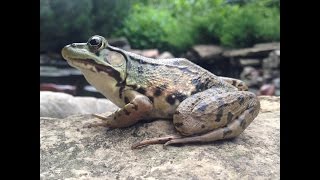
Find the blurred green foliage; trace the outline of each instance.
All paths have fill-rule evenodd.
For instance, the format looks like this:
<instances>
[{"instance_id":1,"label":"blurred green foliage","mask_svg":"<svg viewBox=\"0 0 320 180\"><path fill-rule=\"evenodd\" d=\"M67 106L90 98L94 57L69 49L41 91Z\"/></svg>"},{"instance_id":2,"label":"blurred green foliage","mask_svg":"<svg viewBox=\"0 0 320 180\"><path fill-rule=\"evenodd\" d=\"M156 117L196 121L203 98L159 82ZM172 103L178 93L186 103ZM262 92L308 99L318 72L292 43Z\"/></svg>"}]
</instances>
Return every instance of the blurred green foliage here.
<instances>
[{"instance_id":1,"label":"blurred green foliage","mask_svg":"<svg viewBox=\"0 0 320 180\"><path fill-rule=\"evenodd\" d=\"M106 37L119 36L126 36L133 48L158 48L161 50L168 50L174 53L178 53L184 51L194 44L201 43L213 43L228 47L246 47L257 43L280 40L280 0L167 0L163 1L155 0L81 0L74 1L59 0L41 0L40 19L40 41L42 50L56 50L71 42L86 41L92 34L99 34Z\"/></svg>"},{"instance_id":2,"label":"blurred green foliage","mask_svg":"<svg viewBox=\"0 0 320 180\"><path fill-rule=\"evenodd\" d=\"M127 15L132 4L136 0L78 0L74 1L64 0L40 0L40 52L49 51L54 51L59 52L63 46L72 42L85 42L91 36L95 34L99 34L106 37L110 37L112 33L122 25L121 22Z\"/></svg>"}]
</instances>

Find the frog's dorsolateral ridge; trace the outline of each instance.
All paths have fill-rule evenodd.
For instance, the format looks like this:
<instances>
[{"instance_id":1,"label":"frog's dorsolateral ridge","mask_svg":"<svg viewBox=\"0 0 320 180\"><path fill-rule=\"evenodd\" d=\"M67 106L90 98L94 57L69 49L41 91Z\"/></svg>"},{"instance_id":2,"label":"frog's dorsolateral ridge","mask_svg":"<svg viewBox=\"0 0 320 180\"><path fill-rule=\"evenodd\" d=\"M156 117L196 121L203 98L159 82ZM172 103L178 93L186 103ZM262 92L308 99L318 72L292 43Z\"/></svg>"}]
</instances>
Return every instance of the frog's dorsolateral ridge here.
<instances>
[{"instance_id":1,"label":"frog's dorsolateral ridge","mask_svg":"<svg viewBox=\"0 0 320 180\"><path fill-rule=\"evenodd\" d=\"M208 142L236 137L245 130L258 114L260 109L260 104L259 100L255 94L247 91L248 89L244 82L231 78L217 76L186 59L181 58L163 59L154 59L141 56L109 45L104 37L96 35L90 38L87 43L75 43L65 46L62 50L62 54L69 64L82 72L88 82L92 85L107 98L121 108L112 114L106 117L99 115L93 115L104 121L96 124L90 124L89 127L102 126L117 128L126 127L132 125L141 120L162 119L173 119L173 125L181 135L174 135L147 140L137 143L132 146L133 149L150 144L179 144L197 142Z\"/></svg>"}]
</instances>

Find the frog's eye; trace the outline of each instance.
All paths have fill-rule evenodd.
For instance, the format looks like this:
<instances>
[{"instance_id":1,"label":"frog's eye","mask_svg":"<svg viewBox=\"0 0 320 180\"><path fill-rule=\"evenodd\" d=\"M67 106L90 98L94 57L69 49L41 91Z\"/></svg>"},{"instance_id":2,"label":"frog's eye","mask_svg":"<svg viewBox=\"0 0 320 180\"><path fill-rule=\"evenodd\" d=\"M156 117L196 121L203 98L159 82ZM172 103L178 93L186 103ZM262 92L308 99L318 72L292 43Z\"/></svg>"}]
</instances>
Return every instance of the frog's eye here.
<instances>
[{"instance_id":1,"label":"frog's eye","mask_svg":"<svg viewBox=\"0 0 320 180\"><path fill-rule=\"evenodd\" d=\"M102 47L103 43L103 41L101 37L97 36L95 36L91 37L88 41L88 45L93 48L97 50L98 49Z\"/></svg>"}]
</instances>

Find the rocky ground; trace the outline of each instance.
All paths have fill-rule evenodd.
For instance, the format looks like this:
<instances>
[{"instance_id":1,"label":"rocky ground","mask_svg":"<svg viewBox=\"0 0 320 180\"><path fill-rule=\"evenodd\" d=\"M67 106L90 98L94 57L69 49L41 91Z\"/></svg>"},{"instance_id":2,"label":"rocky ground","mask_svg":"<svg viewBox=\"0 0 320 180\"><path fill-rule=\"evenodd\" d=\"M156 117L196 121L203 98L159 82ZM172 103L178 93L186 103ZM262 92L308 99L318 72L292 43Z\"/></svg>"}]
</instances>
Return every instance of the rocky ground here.
<instances>
[{"instance_id":1,"label":"rocky ground","mask_svg":"<svg viewBox=\"0 0 320 180\"><path fill-rule=\"evenodd\" d=\"M236 139L205 144L197 144L181 146L169 146L166 150L160 145L154 145L135 150L130 149L131 144L149 138L175 133L170 121L160 120L149 123L140 123L129 128L109 130L105 128L96 128L86 129L82 127L87 123L98 121L89 115L82 114L69 116L65 118L52 118L58 114L51 114L39 113L47 117L40 117L40 179L47 179L168 179L280 179L280 97L268 96L260 96L261 102L261 112L248 128ZM107 111L113 111L116 107L112 104L108 104ZM66 104L75 100L71 97L63 97L69 100L64 103ZM43 99L42 104L44 110L48 107ZM63 114L63 109L68 110L62 107L59 112Z\"/></svg>"}]
</instances>

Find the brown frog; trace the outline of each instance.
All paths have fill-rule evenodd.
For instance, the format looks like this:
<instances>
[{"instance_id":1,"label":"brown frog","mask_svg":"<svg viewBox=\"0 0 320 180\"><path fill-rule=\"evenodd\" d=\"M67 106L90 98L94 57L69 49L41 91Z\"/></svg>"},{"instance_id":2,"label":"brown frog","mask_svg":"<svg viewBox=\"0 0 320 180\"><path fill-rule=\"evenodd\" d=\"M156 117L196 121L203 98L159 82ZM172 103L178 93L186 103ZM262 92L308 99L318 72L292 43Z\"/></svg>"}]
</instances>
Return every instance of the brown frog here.
<instances>
[{"instance_id":1,"label":"brown frog","mask_svg":"<svg viewBox=\"0 0 320 180\"><path fill-rule=\"evenodd\" d=\"M169 135L165 137L156 138L142 141L133 145L132 149L151 144L164 144L164 145L189 143L198 142L208 142L236 137L245 130L258 114L260 109L260 102L256 95L248 90L247 86L241 81L236 79L217 76L184 58L160 59L147 58L109 45L105 38L96 34L90 38L87 43L73 43L62 48L62 54L69 64L82 72L88 82L92 85L107 98L121 108L107 117L99 115L93 115L103 121L100 123L92 124L88 127L99 126L114 128L128 127L142 120L160 119L173 119L173 124L180 135Z\"/></svg>"}]
</instances>

